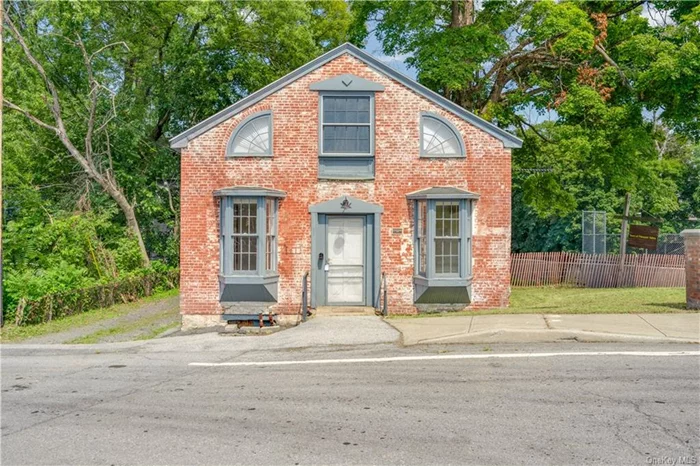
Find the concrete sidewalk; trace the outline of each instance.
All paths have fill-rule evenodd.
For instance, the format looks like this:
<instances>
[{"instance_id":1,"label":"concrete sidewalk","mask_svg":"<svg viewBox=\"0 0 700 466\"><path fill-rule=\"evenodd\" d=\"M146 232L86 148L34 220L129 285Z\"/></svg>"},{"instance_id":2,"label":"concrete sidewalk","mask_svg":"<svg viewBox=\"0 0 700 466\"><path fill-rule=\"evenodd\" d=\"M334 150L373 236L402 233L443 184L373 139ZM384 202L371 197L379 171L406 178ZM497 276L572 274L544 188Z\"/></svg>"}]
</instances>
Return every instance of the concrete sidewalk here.
<instances>
[{"instance_id":1,"label":"concrete sidewalk","mask_svg":"<svg viewBox=\"0 0 700 466\"><path fill-rule=\"evenodd\" d=\"M579 314L571 315L527 314L456 316L386 319L387 322L401 332L403 345L439 343L496 343L551 342L569 340L588 342L673 342L700 343L700 313L676 313L674 314Z\"/></svg>"}]
</instances>

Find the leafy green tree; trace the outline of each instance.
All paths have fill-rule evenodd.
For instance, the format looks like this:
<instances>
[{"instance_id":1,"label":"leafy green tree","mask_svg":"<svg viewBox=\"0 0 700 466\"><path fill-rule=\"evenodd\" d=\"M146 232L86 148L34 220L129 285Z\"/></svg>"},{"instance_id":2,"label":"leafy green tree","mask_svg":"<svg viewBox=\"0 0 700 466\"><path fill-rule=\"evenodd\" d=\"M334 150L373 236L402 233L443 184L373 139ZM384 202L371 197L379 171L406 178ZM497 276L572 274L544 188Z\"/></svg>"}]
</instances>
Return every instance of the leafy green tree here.
<instances>
[{"instance_id":1,"label":"leafy green tree","mask_svg":"<svg viewBox=\"0 0 700 466\"><path fill-rule=\"evenodd\" d=\"M48 275L63 259L53 255L56 246L42 235L62 225L100 223L96 237L113 258L117 274L125 273L156 257L176 266L178 260L179 200L179 161L166 140L344 41L352 18L346 2L334 0L262 2L217 0L208 2L162 1L141 2L119 1L39 2L5 1L5 104L4 159L7 174L3 182L6 213L4 224L6 249L14 251L4 259L6 274ZM75 232L70 249L76 253L65 263L84 271L76 275L93 280L103 279L90 256L90 246ZM138 251L141 259L134 264L133 250ZM42 256L55 257L43 262Z\"/></svg>"},{"instance_id":2,"label":"leafy green tree","mask_svg":"<svg viewBox=\"0 0 700 466\"><path fill-rule=\"evenodd\" d=\"M518 131L525 141L524 147L513 152L514 183L513 246L515 250L577 249L580 243L580 211L588 208L620 213L625 192L633 193L633 209L668 218L667 228L682 228L700 209L695 196L697 161L692 155L697 145L700 109L700 60L699 1L651 1L529 2L485 0L478 9L472 0L449 0L426 2L352 2L357 18L352 30L355 42L366 40L371 27L388 55L405 54L421 82L464 107L501 126ZM554 118L538 121L549 112L554 112ZM670 140L675 150L665 150ZM529 115L540 115L531 121Z\"/></svg>"}]
</instances>

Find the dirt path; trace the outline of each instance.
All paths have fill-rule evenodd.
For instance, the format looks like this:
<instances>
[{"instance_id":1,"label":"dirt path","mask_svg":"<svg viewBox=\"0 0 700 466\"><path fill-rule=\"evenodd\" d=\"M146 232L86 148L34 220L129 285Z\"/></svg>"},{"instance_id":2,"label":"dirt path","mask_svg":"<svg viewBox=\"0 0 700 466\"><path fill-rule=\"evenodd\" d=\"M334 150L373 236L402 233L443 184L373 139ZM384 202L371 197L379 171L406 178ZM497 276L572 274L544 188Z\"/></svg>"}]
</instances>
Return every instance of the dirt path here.
<instances>
[{"instance_id":1,"label":"dirt path","mask_svg":"<svg viewBox=\"0 0 700 466\"><path fill-rule=\"evenodd\" d=\"M146 338L153 338L158 334L170 328L175 328L179 320L179 296L173 296L157 301L146 303L124 315L88 325L24 340L20 343L39 344L85 343L94 343L127 341Z\"/></svg>"}]
</instances>

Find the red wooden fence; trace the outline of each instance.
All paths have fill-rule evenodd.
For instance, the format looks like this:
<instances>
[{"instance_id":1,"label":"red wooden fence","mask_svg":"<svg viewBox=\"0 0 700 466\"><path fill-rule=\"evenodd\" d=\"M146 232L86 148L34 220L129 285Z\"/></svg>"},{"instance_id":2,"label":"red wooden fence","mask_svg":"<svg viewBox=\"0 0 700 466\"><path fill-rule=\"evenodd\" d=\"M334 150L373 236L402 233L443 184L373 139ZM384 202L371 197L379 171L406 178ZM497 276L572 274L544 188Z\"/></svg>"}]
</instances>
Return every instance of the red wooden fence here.
<instances>
[{"instance_id":1,"label":"red wooden fence","mask_svg":"<svg viewBox=\"0 0 700 466\"><path fill-rule=\"evenodd\" d=\"M624 267L620 268L620 256L611 254L601 255L561 252L542 252L538 253L516 253L511 255L511 285L518 286L570 285L593 288L628 287L685 287L685 257L681 255L662 255L658 254L638 255L626 255Z\"/></svg>"}]
</instances>

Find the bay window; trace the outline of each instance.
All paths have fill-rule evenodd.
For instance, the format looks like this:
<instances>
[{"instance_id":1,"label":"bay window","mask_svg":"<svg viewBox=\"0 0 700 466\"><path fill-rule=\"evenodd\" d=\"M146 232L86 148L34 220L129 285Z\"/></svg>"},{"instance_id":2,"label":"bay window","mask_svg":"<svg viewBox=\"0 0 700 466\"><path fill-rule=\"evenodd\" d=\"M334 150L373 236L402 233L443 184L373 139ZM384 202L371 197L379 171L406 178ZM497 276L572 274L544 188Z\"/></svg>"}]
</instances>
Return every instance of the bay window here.
<instances>
[{"instance_id":1,"label":"bay window","mask_svg":"<svg viewBox=\"0 0 700 466\"><path fill-rule=\"evenodd\" d=\"M220 199L220 267L219 280L221 284L222 301L265 301L276 296L276 286L278 278L277 267L278 260L277 245L278 201L285 196L284 192L266 188L236 187L216 191L214 195ZM260 291L253 293L256 284L261 286Z\"/></svg>"},{"instance_id":2,"label":"bay window","mask_svg":"<svg viewBox=\"0 0 700 466\"><path fill-rule=\"evenodd\" d=\"M429 288L470 288L472 273L472 255L471 246L473 209L479 195L461 189L448 187L434 187L408 194L407 198L413 202L414 210L414 282L416 286L416 303ZM427 293L433 299L448 299L443 302L458 302L460 298L455 298L459 293L443 293L437 298L437 293Z\"/></svg>"}]
</instances>

